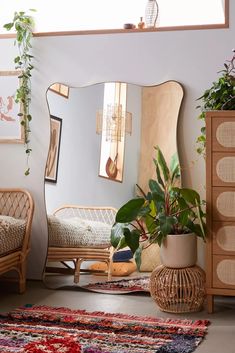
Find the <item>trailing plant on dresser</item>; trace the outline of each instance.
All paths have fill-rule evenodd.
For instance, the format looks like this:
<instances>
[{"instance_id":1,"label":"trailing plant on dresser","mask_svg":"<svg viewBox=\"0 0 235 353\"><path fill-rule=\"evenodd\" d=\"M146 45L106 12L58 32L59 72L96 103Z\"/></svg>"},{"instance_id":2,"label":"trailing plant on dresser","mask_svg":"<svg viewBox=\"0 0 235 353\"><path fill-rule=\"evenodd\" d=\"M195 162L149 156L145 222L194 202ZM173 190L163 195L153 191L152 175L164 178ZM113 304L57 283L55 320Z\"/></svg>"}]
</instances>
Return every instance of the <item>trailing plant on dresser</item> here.
<instances>
[{"instance_id":1,"label":"trailing plant on dresser","mask_svg":"<svg viewBox=\"0 0 235 353\"><path fill-rule=\"evenodd\" d=\"M202 96L198 98L202 103L196 108L202 110L198 118L203 120L203 126L201 129L201 133L197 140L198 147L197 148L197 152L205 157L206 130L205 125L205 117L207 111L218 110L235 110L235 50L234 48L232 58L225 61L223 70L219 71L220 75L217 80L213 82L211 87L205 90Z\"/></svg>"},{"instance_id":2,"label":"trailing plant on dresser","mask_svg":"<svg viewBox=\"0 0 235 353\"><path fill-rule=\"evenodd\" d=\"M15 12L12 22L8 23L3 26L9 32L13 27L16 32L16 39L14 44L18 46L18 55L14 58L15 68L20 72L19 76L20 82L19 88L16 90L15 101L16 103L20 103L21 111L17 114L21 119L21 123L24 128L24 139L26 148L25 151L27 155L27 168L25 172L25 176L29 174L30 170L28 162L29 156L32 150L30 147L30 122L32 118L30 113L31 91L31 73L33 69L32 61L33 57L30 53L32 47L31 42L33 34L34 22L33 17L29 15L22 11L18 12ZM34 9L29 11L35 11Z\"/></svg>"}]
</instances>

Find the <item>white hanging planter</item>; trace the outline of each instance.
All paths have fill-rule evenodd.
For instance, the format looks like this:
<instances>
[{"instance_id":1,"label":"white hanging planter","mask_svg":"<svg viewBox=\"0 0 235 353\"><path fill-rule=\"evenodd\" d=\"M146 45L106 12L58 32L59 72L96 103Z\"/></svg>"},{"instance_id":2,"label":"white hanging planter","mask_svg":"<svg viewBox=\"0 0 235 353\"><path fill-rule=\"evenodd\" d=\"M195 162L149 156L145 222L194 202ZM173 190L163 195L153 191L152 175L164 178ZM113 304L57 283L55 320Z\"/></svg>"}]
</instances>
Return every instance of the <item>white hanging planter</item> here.
<instances>
[{"instance_id":1,"label":"white hanging planter","mask_svg":"<svg viewBox=\"0 0 235 353\"><path fill-rule=\"evenodd\" d=\"M190 267L195 265L197 260L197 239L194 233L188 234L167 235L161 246L160 252L161 260L162 264L167 267L172 268L181 268Z\"/></svg>"}]
</instances>

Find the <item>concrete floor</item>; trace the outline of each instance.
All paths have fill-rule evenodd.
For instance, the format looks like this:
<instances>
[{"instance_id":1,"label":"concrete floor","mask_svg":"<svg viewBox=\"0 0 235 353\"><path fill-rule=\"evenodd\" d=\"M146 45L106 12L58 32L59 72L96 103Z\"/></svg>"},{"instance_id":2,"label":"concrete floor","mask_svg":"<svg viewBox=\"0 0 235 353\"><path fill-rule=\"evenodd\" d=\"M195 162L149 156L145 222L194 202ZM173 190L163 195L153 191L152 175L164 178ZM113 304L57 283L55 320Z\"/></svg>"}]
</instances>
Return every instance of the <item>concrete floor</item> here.
<instances>
[{"instance_id":1,"label":"concrete floor","mask_svg":"<svg viewBox=\"0 0 235 353\"><path fill-rule=\"evenodd\" d=\"M194 320L199 319L209 319L211 323L208 329L208 333L205 339L197 349L195 353L235 353L235 298L221 297L216 298L215 307L215 312L212 314L208 314L205 309L201 312L189 314L172 314L163 312L159 310L156 304L148 294L131 294L119 295L101 294L92 292L84 291L73 285L71 276L64 277L52 276L47 279L46 284L54 288L56 287L60 289L49 289L40 281L28 281L26 293L21 295L17 294L16 285L12 283L0 283L0 312L6 312L16 307L26 304L35 304L57 306L65 306L74 309L84 309L90 311L100 311L133 314L143 316L143 315L167 318L165 317L181 318L190 318ZM93 281L107 280L105 277L83 274L79 283L84 284Z\"/></svg>"}]
</instances>

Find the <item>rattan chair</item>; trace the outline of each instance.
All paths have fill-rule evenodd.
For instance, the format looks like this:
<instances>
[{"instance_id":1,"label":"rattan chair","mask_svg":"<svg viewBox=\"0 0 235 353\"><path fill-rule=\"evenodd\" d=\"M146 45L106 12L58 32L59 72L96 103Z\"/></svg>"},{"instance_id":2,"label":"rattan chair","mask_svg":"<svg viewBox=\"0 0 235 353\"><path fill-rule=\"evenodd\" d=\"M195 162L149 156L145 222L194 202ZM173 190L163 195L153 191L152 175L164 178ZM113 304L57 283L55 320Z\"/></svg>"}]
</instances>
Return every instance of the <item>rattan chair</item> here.
<instances>
[{"instance_id":1,"label":"rattan chair","mask_svg":"<svg viewBox=\"0 0 235 353\"><path fill-rule=\"evenodd\" d=\"M50 246L50 233L49 236L49 244L47 258L47 265L45 269L44 278L47 272L53 272L53 267L49 267L48 264L50 262L62 262L67 268L66 261L72 261L75 265L73 270L72 268L72 272L74 275L74 283L78 283L80 276L80 266L83 261L103 261L107 263L108 267L107 273L108 275L108 279L111 279L111 269L112 263L113 249L111 245L107 248L103 248L102 246L90 247L68 247L64 246L59 247L55 246ZM53 215L62 219L67 219L75 217L85 220L96 221L105 223L111 225L115 223L116 209L111 207L92 207L72 205L66 205L61 207L54 211ZM54 268L55 272L60 272L58 268ZM69 268L67 273L71 273L71 268ZM62 273L66 273L66 269L61 271Z\"/></svg>"},{"instance_id":2,"label":"rattan chair","mask_svg":"<svg viewBox=\"0 0 235 353\"><path fill-rule=\"evenodd\" d=\"M25 224L23 240L20 246L6 253L2 253L0 248L0 275L1 275L12 270L17 270L19 277L19 292L22 293L26 290L26 266L27 256L29 252L30 248L30 240L32 221L34 209L34 203L32 197L29 192L23 189L4 189L0 188L0 215L12 217L15 219L25 220ZM4 234L7 236L7 229Z\"/></svg>"}]
</instances>

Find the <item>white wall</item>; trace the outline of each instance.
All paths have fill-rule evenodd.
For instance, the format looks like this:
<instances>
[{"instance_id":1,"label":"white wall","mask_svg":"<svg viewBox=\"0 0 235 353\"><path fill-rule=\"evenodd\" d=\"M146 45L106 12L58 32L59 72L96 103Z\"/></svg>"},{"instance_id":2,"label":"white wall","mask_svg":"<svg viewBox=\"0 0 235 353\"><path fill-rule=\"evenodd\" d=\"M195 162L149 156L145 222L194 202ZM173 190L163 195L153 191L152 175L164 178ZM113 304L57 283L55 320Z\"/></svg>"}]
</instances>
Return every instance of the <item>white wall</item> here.
<instances>
[{"instance_id":1,"label":"white wall","mask_svg":"<svg viewBox=\"0 0 235 353\"><path fill-rule=\"evenodd\" d=\"M32 88L33 92L31 109L33 118L31 126L31 143L33 151L30 161L31 173L29 177L24 177L25 163L25 158L22 145L0 144L0 187L25 187L31 191L34 197L36 205L33 225L32 244L29 262L29 277L39 278L45 261L47 245L47 233L46 214L44 196L44 172L49 142L49 114L45 96L47 87L54 82L61 82L75 87L88 85L99 82L110 81L119 81L149 85L163 82L167 80L176 80L183 84L186 92L179 129L180 153L184 170L183 175L184 185L192 186L203 193L205 182L205 168L203 160L197 161L198 157L195 151L195 141L200 129L200 124L196 118L199 112L194 108L197 104L196 99L217 78L217 73L223 66L224 60L231 57L234 45L235 31L235 2L230 1L230 29L186 31L127 34L91 35L35 38L33 42L33 49L35 69L33 73ZM2 39L0 43L1 57L1 70L14 70L13 59L16 54L12 39ZM121 196L120 201L127 201L127 191L121 183L118 191ZM199 263L203 264L203 247L200 247ZM138 151L132 150L134 156ZM127 137L127 144L131 141Z\"/></svg>"}]
</instances>

